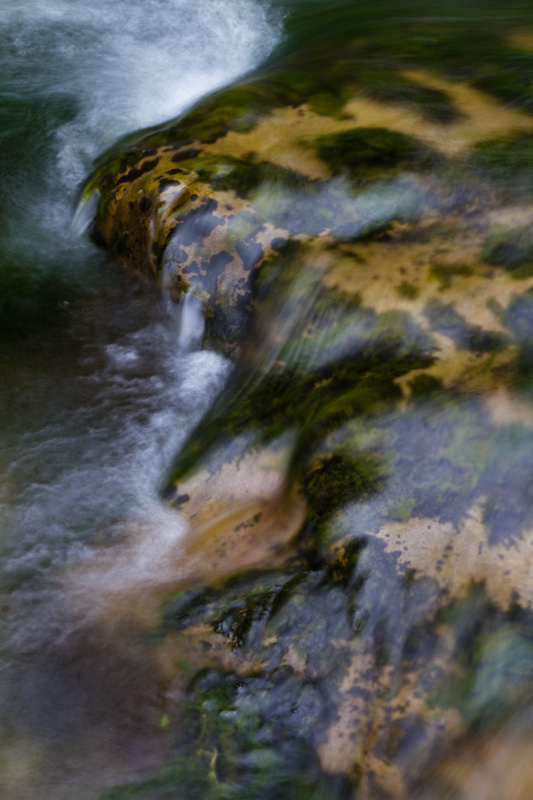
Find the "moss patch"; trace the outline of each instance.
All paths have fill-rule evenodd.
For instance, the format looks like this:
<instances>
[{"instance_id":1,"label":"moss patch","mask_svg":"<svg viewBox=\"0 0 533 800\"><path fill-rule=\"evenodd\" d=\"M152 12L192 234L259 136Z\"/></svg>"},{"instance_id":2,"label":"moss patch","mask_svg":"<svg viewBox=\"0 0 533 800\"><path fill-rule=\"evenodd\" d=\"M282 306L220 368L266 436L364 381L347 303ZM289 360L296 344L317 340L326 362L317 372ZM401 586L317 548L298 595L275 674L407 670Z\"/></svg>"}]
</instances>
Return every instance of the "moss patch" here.
<instances>
[{"instance_id":1,"label":"moss patch","mask_svg":"<svg viewBox=\"0 0 533 800\"><path fill-rule=\"evenodd\" d=\"M512 201L516 200L517 194L522 197L530 197L532 192L533 178L533 133L521 132L516 134L482 141L473 147L468 160L469 166L482 174L483 178L487 178L495 183L504 193L505 197Z\"/></svg>"},{"instance_id":2,"label":"moss patch","mask_svg":"<svg viewBox=\"0 0 533 800\"><path fill-rule=\"evenodd\" d=\"M429 275L430 278L435 280L438 282L440 291L445 291L451 287L455 277L470 277L473 273L473 268L465 265L443 264L433 264L430 270Z\"/></svg>"},{"instance_id":3,"label":"moss patch","mask_svg":"<svg viewBox=\"0 0 533 800\"><path fill-rule=\"evenodd\" d=\"M316 143L318 155L325 161L335 174L347 173L355 181L359 183L382 177L395 175L402 169L426 170L432 167L441 160L431 149L411 136L384 128L356 128L349 130L318 137Z\"/></svg>"}]
</instances>

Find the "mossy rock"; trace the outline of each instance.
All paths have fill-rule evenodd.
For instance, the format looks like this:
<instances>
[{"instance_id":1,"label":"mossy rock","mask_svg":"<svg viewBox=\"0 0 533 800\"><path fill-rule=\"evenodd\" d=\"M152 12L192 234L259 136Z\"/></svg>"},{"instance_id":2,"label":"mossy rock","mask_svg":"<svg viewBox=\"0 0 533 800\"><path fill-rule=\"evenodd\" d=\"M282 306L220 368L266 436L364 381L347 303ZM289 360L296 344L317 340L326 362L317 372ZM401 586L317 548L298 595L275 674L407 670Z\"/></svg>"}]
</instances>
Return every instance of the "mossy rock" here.
<instances>
[{"instance_id":1,"label":"mossy rock","mask_svg":"<svg viewBox=\"0 0 533 800\"><path fill-rule=\"evenodd\" d=\"M291 798L406 798L432 787L440 793L458 741L505 740L504 721L517 718L532 686L526 666L532 646L533 428L533 278L528 214L509 225L510 188L528 174L533 121L530 92L514 63L533 64L510 23L494 26L484 14L479 25L400 18L397 29L376 19L362 30L354 5L338 3L322 32L310 10L300 9L301 37L292 29L294 53L285 43L257 73L203 101L178 120L131 138L99 165L86 188L101 192L94 233L127 267L152 276L171 300L188 293L202 300L206 315L206 345L228 353L236 364L225 389L179 453L162 490L166 502L190 521L192 542L184 552L201 565L169 588L151 644L192 641L206 650L205 666L194 663L182 711L168 723L177 756L169 769L149 783L113 792L108 797L277 797L280 788Z\"/></svg>"}]
</instances>

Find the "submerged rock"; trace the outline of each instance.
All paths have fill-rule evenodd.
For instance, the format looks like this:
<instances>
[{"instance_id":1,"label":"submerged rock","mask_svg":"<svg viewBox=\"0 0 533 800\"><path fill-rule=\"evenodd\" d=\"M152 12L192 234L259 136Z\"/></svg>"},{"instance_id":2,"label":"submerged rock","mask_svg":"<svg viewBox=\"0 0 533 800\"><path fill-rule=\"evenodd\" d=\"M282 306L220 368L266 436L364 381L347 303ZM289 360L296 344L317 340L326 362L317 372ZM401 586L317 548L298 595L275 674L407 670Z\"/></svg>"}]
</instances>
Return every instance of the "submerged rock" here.
<instances>
[{"instance_id":1,"label":"submerged rock","mask_svg":"<svg viewBox=\"0 0 533 800\"><path fill-rule=\"evenodd\" d=\"M153 277L172 300L190 292L205 305L207 343L233 355L236 367L225 390L178 456L164 493L168 503L184 513L190 525L190 555L208 554L194 581L164 586L167 598L153 637L162 647L183 648L183 670L189 641L206 651L203 670L193 659L186 705L168 724L177 755L169 769L148 783L106 797L271 798L473 797L466 781L458 787L454 775L462 774L456 742L469 740L467 760L489 741L496 751L509 741L508 726L520 718L526 741L531 735L531 663L533 643L533 459L531 207L533 119L507 64L508 89L486 78L486 59L451 22L438 25L419 22L391 35L381 28L356 36L353 12L345 9L347 28L324 39L313 35L297 53L281 54L258 74L203 101L184 117L143 135L102 161L86 187L100 193L94 233L127 267ZM518 44L504 27L489 35L498 69ZM505 788L503 771L496 768L495 783L507 798L523 796Z\"/></svg>"}]
</instances>

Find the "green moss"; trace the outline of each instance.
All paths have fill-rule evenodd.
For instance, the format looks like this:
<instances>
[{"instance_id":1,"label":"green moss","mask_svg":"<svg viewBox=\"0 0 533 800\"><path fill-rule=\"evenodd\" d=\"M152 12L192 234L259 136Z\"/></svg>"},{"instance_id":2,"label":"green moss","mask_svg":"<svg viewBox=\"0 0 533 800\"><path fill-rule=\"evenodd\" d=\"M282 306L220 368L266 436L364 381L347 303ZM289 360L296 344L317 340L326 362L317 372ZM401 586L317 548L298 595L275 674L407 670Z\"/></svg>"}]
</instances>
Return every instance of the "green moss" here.
<instances>
[{"instance_id":1,"label":"green moss","mask_svg":"<svg viewBox=\"0 0 533 800\"><path fill-rule=\"evenodd\" d=\"M285 102L289 105L298 106L316 90L316 79L312 72L302 69L302 65L297 59L291 61L285 61L280 64L273 63L268 71L268 75L262 75L262 79L268 81L268 85L273 96L281 103Z\"/></svg>"},{"instance_id":2,"label":"green moss","mask_svg":"<svg viewBox=\"0 0 533 800\"><path fill-rule=\"evenodd\" d=\"M321 544L330 519L335 514L347 503L367 498L378 493L382 490L387 469L378 453L367 452L360 453L358 458L337 454L321 460L306 477L303 487L303 491L309 504L310 514L306 524L310 526L315 543Z\"/></svg>"},{"instance_id":3,"label":"green moss","mask_svg":"<svg viewBox=\"0 0 533 800\"><path fill-rule=\"evenodd\" d=\"M314 113L319 115L341 120L347 118L347 115L343 113L343 109L344 103L342 99L328 93L320 92L310 96L308 100L309 109Z\"/></svg>"},{"instance_id":4,"label":"green moss","mask_svg":"<svg viewBox=\"0 0 533 800\"><path fill-rule=\"evenodd\" d=\"M394 521L405 522L410 518L417 504L414 497L405 496L400 498L396 504L392 504L389 510L389 518Z\"/></svg>"},{"instance_id":5,"label":"green moss","mask_svg":"<svg viewBox=\"0 0 533 800\"><path fill-rule=\"evenodd\" d=\"M453 282L453 278L457 276L462 277L470 277L473 273L473 268L464 265L442 264L433 264L428 276L439 283L440 292L450 288Z\"/></svg>"},{"instance_id":6,"label":"green moss","mask_svg":"<svg viewBox=\"0 0 533 800\"><path fill-rule=\"evenodd\" d=\"M160 629L161 634L182 630L198 624L207 624L212 626L213 632L224 635L232 647L252 647L262 635L265 624L280 595L288 584L292 582L294 576L291 572L270 570L262 572L250 572L230 579L217 586L201 587L183 592L167 600Z\"/></svg>"},{"instance_id":7,"label":"green moss","mask_svg":"<svg viewBox=\"0 0 533 800\"><path fill-rule=\"evenodd\" d=\"M267 110L272 107L272 99L264 87L257 83L250 83L246 85L236 85L218 92L189 113L184 121L177 126L165 131L165 141L181 138L183 130L188 138L206 143L213 142L231 130L243 133L253 129ZM149 143L159 143L158 135L149 137Z\"/></svg>"},{"instance_id":8,"label":"green moss","mask_svg":"<svg viewBox=\"0 0 533 800\"><path fill-rule=\"evenodd\" d=\"M107 791L101 800L146 800L201 796L213 800L276 800L280 790L295 800L340 800L352 796L362 776L357 766L347 777L323 774L314 748L336 716L337 703L359 698L372 705L372 676L401 663L402 674L416 680L417 697L433 715L440 709L456 709L466 723L483 734L506 714L519 710L532 685L528 666L531 659L530 614L515 607L503 613L487 597L483 585L473 585L465 597L447 603L437 614L428 616L428 603L437 586L410 573L402 580L396 575L393 554L386 555L378 541L370 539L366 545L358 540L341 549L330 567L317 564L299 569L280 591L284 595L270 613L263 635L252 642L247 655L262 664L262 668L238 673L210 668L200 670L190 682L179 720L169 719L169 735L173 736L175 756L170 766L146 783ZM385 725L373 752L390 760L398 755L413 757L427 737L424 718L395 711L394 724ZM355 651L374 657L348 698L338 691ZM245 606L247 583L241 580L242 597L234 596L238 583L230 582L217 589L219 601L227 606L228 594ZM381 689L374 699L388 712L402 683L392 682L386 695ZM301 668L296 672L283 661L289 650L300 658ZM362 561L376 565L373 574L361 572ZM354 728L360 723L355 715Z\"/></svg>"},{"instance_id":9,"label":"green moss","mask_svg":"<svg viewBox=\"0 0 533 800\"><path fill-rule=\"evenodd\" d=\"M434 342L406 312L392 311L380 315L355 303L352 308L339 308L337 296L324 295L323 306L309 306L306 293L300 293L299 283L291 289L290 269L274 273L260 286L270 304L278 302L286 318L298 320L296 329L277 354L278 369L249 379L239 372L202 424L184 447L170 479L174 481L184 477L192 465L210 459L223 442L223 451L230 457L229 442L236 455L239 451L239 437L253 434L257 446L273 441L291 430L298 431L289 480L306 474L316 445L326 436L357 415L376 413L398 402L403 396L395 380L411 370L430 366L433 362ZM252 342L256 334L253 328L248 332Z\"/></svg>"},{"instance_id":10,"label":"green moss","mask_svg":"<svg viewBox=\"0 0 533 800\"><path fill-rule=\"evenodd\" d=\"M264 66L246 80L213 94L177 120L124 137L99 162L100 169L94 182L100 189L108 176L125 171L120 161L126 154L135 161L143 148L173 143L178 147L198 142L212 142L231 130L248 131L274 109L308 102L318 112L338 117L347 98L360 91L382 102L407 105L434 122L453 122L459 114L444 92L408 79L405 75L406 70L424 68L439 71L452 79L469 80L491 93L528 111L533 107L533 95L528 77L533 67L533 55L510 46L505 37L520 28L521 20L531 20L531 11L523 5L504 19L500 15L496 26L490 3L481 9L478 4L457 4L455 14L450 11L446 19L435 15L435 8L425 8L424 20L420 18L417 6L386 1L372 12L345 1L328 7L327 24L317 9L294 8L286 21L286 38ZM523 150L522 164L530 164L528 137L521 134L516 136L517 150ZM514 160L511 141L503 158ZM302 35L299 25L314 34ZM482 150L481 146L474 152L475 160ZM392 13L396 24L387 24ZM504 162L494 155L493 164Z\"/></svg>"},{"instance_id":11,"label":"green moss","mask_svg":"<svg viewBox=\"0 0 533 800\"><path fill-rule=\"evenodd\" d=\"M503 101L515 105L522 106L525 110L531 107L533 96L528 78L516 68L517 62L522 61L524 70L531 70L533 63L533 58L529 55L522 53L520 58L509 49L506 54L503 47L503 57L499 62L484 70L479 70L473 82L475 87L494 96Z\"/></svg>"},{"instance_id":12,"label":"green moss","mask_svg":"<svg viewBox=\"0 0 533 800\"><path fill-rule=\"evenodd\" d=\"M523 202L529 202L532 196L533 176L533 132L522 131L504 136L485 140L478 143L473 147L466 161L466 166L476 177L488 182L492 189L497 191L500 198L505 203L514 204L519 200ZM533 108L533 97L529 102Z\"/></svg>"},{"instance_id":13,"label":"green moss","mask_svg":"<svg viewBox=\"0 0 533 800\"><path fill-rule=\"evenodd\" d=\"M282 789L285 796L309 800L348 797L353 788L349 778L323 774L315 750L316 738L334 719L333 696L348 664L345 640L351 635L345 590L350 587L362 545L354 543L328 566L304 557L292 560L284 570L274 570L238 576L213 587L185 592L172 599L166 609L163 632L167 637L174 630L201 623L211 625L213 632L225 637L233 648L243 649L249 659L263 667L237 673L206 668L196 672L189 685L178 721L169 716L169 734L174 737L175 758L170 766L153 779L140 785L106 792L104 799L174 797L173 791L220 800L226 799L275 800ZM298 674L285 661L295 647L303 653L305 668ZM328 647L332 634L337 644Z\"/></svg>"},{"instance_id":14,"label":"green moss","mask_svg":"<svg viewBox=\"0 0 533 800\"><path fill-rule=\"evenodd\" d=\"M445 123L454 121L460 116L445 93L409 80L403 73L410 69L429 68L453 77L474 81L485 90L504 100L527 107L532 102L528 77L533 59L530 53L513 49L506 40L506 36L531 19L531 12L524 4L504 18L499 14L495 25L495 4L489 3L482 8L473 2L448 4L446 19L439 14L434 4L426 5L423 19L415 2L395 2L388 0L374 5L373 10L346 2L337 2L328 6L327 20L314 3L296 8L288 22L288 40L300 53L299 64L305 63L308 71L325 94L339 96L342 85L351 84L353 91L363 91L375 98L388 103L399 103L413 107L431 121ZM280 45L277 56L287 60L287 43ZM306 60L301 58L302 49L306 54Z\"/></svg>"},{"instance_id":15,"label":"green moss","mask_svg":"<svg viewBox=\"0 0 533 800\"><path fill-rule=\"evenodd\" d=\"M403 169L429 169L442 160L430 148L411 136L384 128L356 128L332 134L321 136L316 139L317 154L325 161L335 174L347 172L353 180L358 182L396 174Z\"/></svg>"},{"instance_id":16,"label":"green moss","mask_svg":"<svg viewBox=\"0 0 533 800\"><path fill-rule=\"evenodd\" d=\"M316 512L316 526L321 543L366 532L376 530L389 521L405 521L409 516L434 517L446 521L458 522L477 497L481 497L496 474L497 463L504 472L509 461L496 440L487 434L487 426L480 407L444 391L439 382L422 374L412 381L415 402L401 414L396 413L392 404L386 413L355 418L323 441L321 460L315 463L316 475L310 471L311 486L318 499L316 509L310 492L309 504ZM329 454L336 453L329 495L332 503L327 507L328 481L321 482L320 467L328 464ZM353 508L353 518L348 515L346 524L341 521L346 508ZM521 531L527 526L527 515L521 515ZM362 484L355 485L354 480L365 478ZM325 502L323 507L318 503L322 496ZM337 504L337 495L344 493Z\"/></svg>"},{"instance_id":17,"label":"green moss","mask_svg":"<svg viewBox=\"0 0 533 800\"><path fill-rule=\"evenodd\" d=\"M399 296L403 299L413 300L417 298L419 294L419 289L415 285L411 284L406 281L404 281L396 287L396 291Z\"/></svg>"},{"instance_id":18,"label":"green moss","mask_svg":"<svg viewBox=\"0 0 533 800\"><path fill-rule=\"evenodd\" d=\"M463 116L459 110L455 107L450 97L446 92L411 81L403 76L384 70L371 69L364 69L358 76L360 82L366 95L385 104L407 106L418 112L423 118L430 122L445 125L455 123L461 120Z\"/></svg>"},{"instance_id":19,"label":"green moss","mask_svg":"<svg viewBox=\"0 0 533 800\"><path fill-rule=\"evenodd\" d=\"M248 158L241 159L229 156L203 155L188 157L180 162L181 167L189 172L195 172L201 181L207 183L215 190L234 190L239 197L247 198L255 191L266 184L294 190L306 190L311 184L310 180L297 172L266 162L256 162L252 153Z\"/></svg>"},{"instance_id":20,"label":"green moss","mask_svg":"<svg viewBox=\"0 0 533 800\"><path fill-rule=\"evenodd\" d=\"M499 180L520 183L530 182L533 171L533 132L526 132L522 131L502 137L492 138L477 143L471 150L469 159L471 166L485 173L490 177Z\"/></svg>"},{"instance_id":21,"label":"green moss","mask_svg":"<svg viewBox=\"0 0 533 800\"><path fill-rule=\"evenodd\" d=\"M442 392L444 388L442 382L433 376L428 374L421 374L412 379L409 384L413 398L423 398L438 392Z\"/></svg>"}]
</instances>

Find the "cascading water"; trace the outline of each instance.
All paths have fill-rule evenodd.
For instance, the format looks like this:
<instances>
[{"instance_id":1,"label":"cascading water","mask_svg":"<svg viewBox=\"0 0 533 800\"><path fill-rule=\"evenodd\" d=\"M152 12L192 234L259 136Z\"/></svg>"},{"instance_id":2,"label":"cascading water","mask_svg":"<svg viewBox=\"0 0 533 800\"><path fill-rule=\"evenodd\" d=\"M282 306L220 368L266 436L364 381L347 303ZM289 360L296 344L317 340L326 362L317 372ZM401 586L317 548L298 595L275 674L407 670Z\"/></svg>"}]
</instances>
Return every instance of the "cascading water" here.
<instances>
[{"instance_id":1,"label":"cascading water","mask_svg":"<svg viewBox=\"0 0 533 800\"><path fill-rule=\"evenodd\" d=\"M0 796L16 800L96 797L104 785L129 779L160 763L144 734L139 738L139 712L127 711L130 670L83 646L63 602L65 567L91 564L99 553L105 575L120 595L121 582L149 580L185 530L178 516L162 510L157 491L170 458L222 386L229 367L222 356L196 350L202 321L189 306L178 319L151 292L131 281L91 244L78 238L71 228L72 211L80 181L88 174L93 159L120 135L174 116L203 94L244 73L268 55L278 35L277 23L266 7L250 0L154 0L143 2L87 0L6 0L0 11L1 52L0 57L0 130L3 201L1 211L0 338L0 477L2 644L0 711ZM77 599L89 620L102 602L102 587L95 579ZM105 551L110 545L126 540L132 543L125 557L106 573Z\"/></svg>"},{"instance_id":2,"label":"cascading water","mask_svg":"<svg viewBox=\"0 0 533 800\"><path fill-rule=\"evenodd\" d=\"M533 194L533 15L527 3L466 0L379 0L370 6L347 0L149 0L142 2L6 0L0 13L0 170L2 174L0 300L0 796L15 800L278 800L373 799L528 800L531 794L533 605L533 459L533 236L530 223ZM132 270L145 271L148 252L159 272L160 289L121 270L81 235L93 221L95 235ZM200 345L205 331L210 344L231 353L236 365ZM264 61L260 68L213 95L208 92ZM89 200L73 214L80 183L92 171L82 195Z\"/></svg>"}]
</instances>

